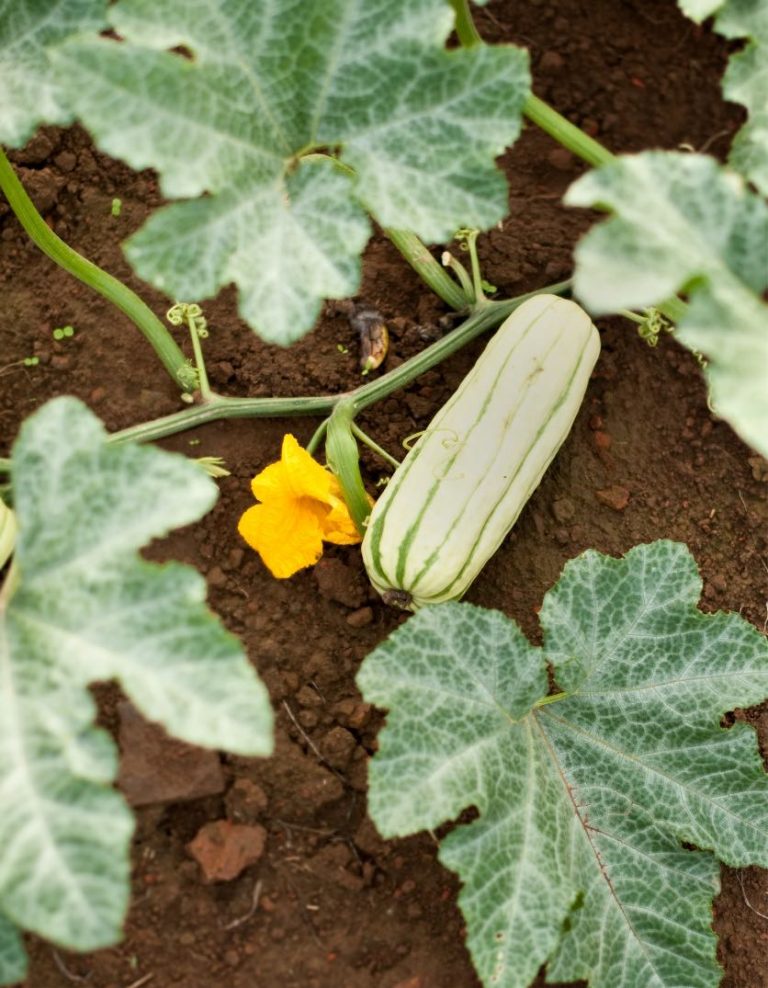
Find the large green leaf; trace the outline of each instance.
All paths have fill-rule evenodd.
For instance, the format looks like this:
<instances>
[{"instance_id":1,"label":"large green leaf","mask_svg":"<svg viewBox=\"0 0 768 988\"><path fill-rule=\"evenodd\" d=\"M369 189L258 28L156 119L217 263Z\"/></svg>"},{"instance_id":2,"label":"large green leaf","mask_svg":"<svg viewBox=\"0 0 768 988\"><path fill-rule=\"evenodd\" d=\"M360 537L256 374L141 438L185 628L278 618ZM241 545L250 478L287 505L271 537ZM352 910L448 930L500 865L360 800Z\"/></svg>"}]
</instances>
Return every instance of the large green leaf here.
<instances>
[{"instance_id":1,"label":"large green leaf","mask_svg":"<svg viewBox=\"0 0 768 988\"><path fill-rule=\"evenodd\" d=\"M27 969L27 960L18 930L0 914L0 984L11 984L21 980L25 977Z\"/></svg>"},{"instance_id":2,"label":"large green leaf","mask_svg":"<svg viewBox=\"0 0 768 988\"><path fill-rule=\"evenodd\" d=\"M136 551L153 538L198 519L214 502L217 488L198 466L184 458L149 447L108 445L102 424L78 401L64 397L51 402L24 423L12 454L14 504L20 524L14 567L0 606L0 916L69 947L89 950L118 940L128 894L128 846L133 821L120 796L111 787L116 771L116 749L106 733L94 727L95 707L86 685L115 678L144 714L186 741L253 755L271 751L271 713L265 689L250 667L239 644L205 607L205 583L197 573L179 564L156 565L141 560ZM0 927L0 944L9 941Z\"/></svg>"},{"instance_id":3,"label":"large green leaf","mask_svg":"<svg viewBox=\"0 0 768 988\"><path fill-rule=\"evenodd\" d=\"M689 17L698 21L702 21L713 14L722 6L724 0L678 0L678 4L683 12Z\"/></svg>"},{"instance_id":4,"label":"large green leaf","mask_svg":"<svg viewBox=\"0 0 768 988\"><path fill-rule=\"evenodd\" d=\"M723 91L726 98L745 107L749 115L747 123L741 128L734 141L730 158L731 164L744 174L764 195L768 195L768 4L763 0L677 0L685 14L700 22L716 12L715 30L729 39L745 39L746 43L740 51L732 56L723 83Z\"/></svg>"},{"instance_id":5,"label":"large green leaf","mask_svg":"<svg viewBox=\"0 0 768 988\"><path fill-rule=\"evenodd\" d=\"M575 292L592 312L601 313L654 305L681 291L689 292L691 303L676 332L679 341L707 358L706 372L714 408L748 444L768 456L768 307L760 298L768 283L768 206L747 188L739 176L724 169L707 156L667 152L649 152L622 158L579 179L566 193L565 202L578 206L596 206L616 214L587 235L576 249Z\"/></svg>"},{"instance_id":6,"label":"large green leaf","mask_svg":"<svg viewBox=\"0 0 768 988\"><path fill-rule=\"evenodd\" d=\"M382 225L407 227L428 240L444 240L461 224L487 228L506 215L506 182L492 160L519 134L522 104L530 87L526 53L510 46L445 51L454 16L445 0L336 0L313 4L280 0L122 0L110 9L110 19L124 42L94 38L64 45L56 55L61 81L81 117L105 150L139 168L157 168L165 196L192 200L167 207L128 243L127 254L140 275L175 296L202 299L231 281L239 287L242 316L268 340L287 344L310 329L323 298L354 294L359 284L361 251L370 233L367 211ZM163 50L182 46L192 57Z\"/></svg>"},{"instance_id":7,"label":"large green leaf","mask_svg":"<svg viewBox=\"0 0 768 988\"><path fill-rule=\"evenodd\" d=\"M545 961L551 980L587 979L593 988L716 988L720 979L711 924L711 904L718 887L718 857L732 865L768 864L768 784L752 729L741 723L726 731L720 724L725 711L757 702L768 694L768 641L738 615L705 615L696 609L701 582L688 549L668 541L637 547L618 561L590 551L568 564L557 586L546 595L541 613L545 647L533 648L506 617L466 604L443 604L421 610L366 659L357 679L366 699L390 710L370 772L370 812L383 835L393 836L436 827L474 805L480 818L455 829L442 841L440 859L463 878L460 905L468 925L468 944L483 984L500 988L526 988ZM547 662L562 695L547 698Z\"/></svg>"},{"instance_id":8,"label":"large green leaf","mask_svg":"<svg viewBox=\"0 0 768 988\"><path fill-rule=\"evenodd\" d=\"M63 124L70 122L72 115L52 74L47 47L63 40L79 30L99 30L105 26L107 0L0 0L0 143L16 147L24 145L40 122Z\"/></svg>"}]
</instances>

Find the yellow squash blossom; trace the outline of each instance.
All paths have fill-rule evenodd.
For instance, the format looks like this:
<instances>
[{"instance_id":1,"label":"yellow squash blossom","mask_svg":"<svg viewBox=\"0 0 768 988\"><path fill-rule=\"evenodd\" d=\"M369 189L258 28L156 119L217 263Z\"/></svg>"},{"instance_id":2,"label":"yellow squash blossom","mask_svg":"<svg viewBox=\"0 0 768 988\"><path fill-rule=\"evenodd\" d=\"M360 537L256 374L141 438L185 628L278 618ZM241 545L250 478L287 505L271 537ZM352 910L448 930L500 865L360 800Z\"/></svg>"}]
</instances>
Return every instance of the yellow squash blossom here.
<instances>
[{"instance_id":1,"label":"yellow squash blossom","mask_svg":"<svg viewBox=\"0 0 768 988\"><path fill-rule=\"evenodd\" d=\"M349 513L336 477L315 461L309 453L300 446L293 435L289 434L283 438L281 460L268 466L251 481L252 493L260 503L246 510L239 521L238 530L247 543L259 553L264 563L275 577L288 578L301 569L314 564L321 557L323 540L337 544L355 544L362 540Z\"/></svg>"}]
</instances>

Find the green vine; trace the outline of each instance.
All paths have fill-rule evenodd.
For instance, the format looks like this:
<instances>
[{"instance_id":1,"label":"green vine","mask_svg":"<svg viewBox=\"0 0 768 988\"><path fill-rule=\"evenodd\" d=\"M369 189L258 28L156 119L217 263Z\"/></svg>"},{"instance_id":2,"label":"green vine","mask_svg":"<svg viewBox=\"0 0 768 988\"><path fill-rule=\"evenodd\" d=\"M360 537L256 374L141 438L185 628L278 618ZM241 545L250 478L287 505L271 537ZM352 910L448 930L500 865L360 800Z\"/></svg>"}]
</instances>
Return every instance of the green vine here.
<instances>
[{"instance_id":1,"label":"green vine","mask_svg":"<svg viewBox=\"0 0 768 988\"><path fill-rule=\"evenodd\" d=\"M144 335L175 383L183 385L187 370L186 359L166 328L143 301L127 286L85 258L64 242L49 228L25 191L2 148L0 148L0 186L17 218L34 243L57 264L108 300L124 313Z\"/></svg>"},{"instance_id":2,"label":"green vine","mask_svg":"<svg viewBox=\"0 0 768 988\"><path fill-rule=\"evenodd\" d=\"M110 442L153 441L210 422L230 418L311 416L316 415L329 416L340 402L348 403L356 414L406 385L481 334L496 327L524 302L540 293L565 294L570 290L570 281L563 281L509 300L490 301L480 310L474 313L460 326L396 368L346 393L333 395L275 398L230 398L212 392L208 401L169 415L115 432L110 437ZM311 452L318 446L326 426L323 422L310 442Z\"/></svg>"}]
</instances>

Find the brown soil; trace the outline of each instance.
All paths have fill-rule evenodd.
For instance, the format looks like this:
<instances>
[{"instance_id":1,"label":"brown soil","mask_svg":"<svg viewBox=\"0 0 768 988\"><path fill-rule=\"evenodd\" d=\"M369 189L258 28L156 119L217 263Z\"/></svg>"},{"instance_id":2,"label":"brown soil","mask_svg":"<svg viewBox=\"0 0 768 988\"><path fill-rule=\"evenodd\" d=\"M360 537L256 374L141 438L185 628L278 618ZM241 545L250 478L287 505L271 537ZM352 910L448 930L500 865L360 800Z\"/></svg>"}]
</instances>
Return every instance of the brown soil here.
<instances>
[{"instance_id":1,"label":"brown soil","mask_svg":"<svg viewBox=\"0 0 768 988\"><path fill-rule=\"evenodd\" d=\"M248 479L276 456L285 430L307 440L317 421L248 421L217 423L166 441L164 446L195 455L223 455L233 475L220 481L221 499L209 517L152 548L154 558L179 558L208 574L211 605L241 639L270 689L277 716L277 751L269 761L230 758L200 767L199 789L189 789L188 753L160 756L176 801L140 807L134 851L133 902L122 945L87 956L67 955L31 938L32 969L25 988L52 988L82 982L96 988L172 988L477 988L456 903L458 882L437 863L433 837L383 842L366 817L366 762L382 718L361 703L353 681L360 661L401 620L367 589L358 549L331 549L322 565L285 582L274 581L236 535L236 519L251 502ZM536 636L536 608L567 560L589 546L617 555L637 543L665 536L690 545L705 578L704 608L733 608L764 629L768 604L768 476L761 463L708 410L697 363L667 338L654 351L640 341L625 321L601 321L603 354L572 434L505 544L474 585L467 599L503 610ZM538 93L616 151L689 146L723 155L739 119L738 109L721 102L718 85L726 55L723 42L683 20L672 0L494 0L477 15L485 37L516 41L530 47ZM0 203L0 277L3 287L2 366L36 353L40 366L2 370L0 425L4 454L24 416L55 394L75 393L114 430L179 408L176 392L133 325L39 254ZM156 183L96 153L81 130L43 132L14 157L22 178L53 228L79 250L132 284L160 314L167 301L133 279L118 245L159 201ZM510 180L510 218L481 241L486 276L505 296L540 287L570 272L572 245L591 222L587 214L563 210L559 197L583 166L531 127L502 161ZM280 395L341 391L359 384L355 335L342 312L329 305L314 333L289 351L264 346L239 322L231 290L205 307L212 330L208 348L212 385L229 394ZM444 309L381 237L367 251L361 300L380 309L391 327L390 368L440 334ZM727 988L768 987L768 876L760 870L726 871L715 915ZM482 345L478 343L367 414L365 425L390 450L424 425L460 380ZM226 819L253 829L254 858L260 857L259 826L267 830L263 855L238 878L208 884L186 847L205 824ZM152 802L155 780L136 773L158 739L130 732L135 719L123 709L124 787L136 804ZM112 691L106 690L102 716L117 732L121 719ZM768 752L768 707L750 713ZM54 343L50 331L67 322L78 328L75 338ZM382 467L366 454L367 480L376 482ZM119 219L109 213L113 196L123 199Z\"/></svg>"}]
</instances>

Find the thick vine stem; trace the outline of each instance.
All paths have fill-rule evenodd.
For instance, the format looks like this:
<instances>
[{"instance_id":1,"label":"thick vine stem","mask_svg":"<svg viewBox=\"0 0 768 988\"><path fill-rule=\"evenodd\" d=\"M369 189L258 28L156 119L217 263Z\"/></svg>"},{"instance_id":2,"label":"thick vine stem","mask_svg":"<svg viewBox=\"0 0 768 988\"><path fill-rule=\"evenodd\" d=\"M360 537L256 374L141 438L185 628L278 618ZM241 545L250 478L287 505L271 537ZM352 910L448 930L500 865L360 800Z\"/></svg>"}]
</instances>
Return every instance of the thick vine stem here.
<instances>
[{"instance_id":1,"label":"thick vine stem","mask_svg":"<svg viewBox=\"0 0 768 988\"><path fill-rule=\"evenodd\" d=\"M344 394L286 398L231 398L212 393L209 401L157 419L113 433L109 438L109 442L152 441L210 422L228 418L322 416L329 416L341 401L349 399L353 406L354 414L403 387L481 334L496 327L524 302L540 293L565 294L570 290L571 281L563 281L509 300L488 302L479 312L473 314L460 326L393 370Z\"/></svg>"},{"instance_id":2,"label":"thick vine stem","mask_svg":"<svg viewBox=\"0 0 768 988\"><path fill-rule=\"evenodd\" d=\"M482 38L475 25L469 7L469 0L450 0L455 13L455 29L461 45L467 47L483 43Z\"/></svg>"},{"instance_id":3,"label":"thick vine stem","mask_svg":"<svg viewBox=\"0 0 768 988\"><path fill-rule=\"evenodd\" d=\"M397 469L402 463L392 456L369 436L353 421L351 421L351 430L353 435L367 446L377 455L387 463L394 469Z\"/></svg>"},{"instance_id":4,"label":"thick vine stem","mask_svg":"<svg viewBox=\"0 0 768 988\"><path fill-rule=\"evenodd\" d=\"M455 310L462 311L470 307L473 300L467 296L462 287L451 278L416 235L404 230L387 228L384 232L404 258L431 289L445 302Z\"/></svg>"},{"instance_id":5,"label":"thick vine stem","mask_svg":"<svg viewBox=\"0 0 768 988\"><path fill-rule=\"evenodd\" d=\"M140 330L154 349L176 385L180 383L180 375L186 365L185 357L164 325L134 292L117 279L86 259L63 241L49 228L25 191L2 148L0 148L0 186L17 218L36 246L56 263L119 308Z\"/></svg>"},{"instance_id":6,"label":"thick vine stem","mask_svg":"<svg viewBox=\"0 0 768 988\"><path fill-rule=\"evenodd\" d=\"M367 520L371 510L371 504L364 487L359 464L359 452L352 428L354 413L354 403L348 399L341 399L337 405L328 422L326 441L326 458L329 466L337 478L350 514L360 535L364 537Z\"/></svg>"},{"instance_id":7,"label":"thick vine stem","mask_svg":"<svg viewBox=\"0 0 768 988\"><path fill-rule=\"evenodd\" d=\"M616 160L616 156L597 141L590 137L542 100L530 93L523 106L523 113L529 120L547 133L563 146L590 165L597 167L608 164Z\"/></svg>"},{"instance_id":8,"label":"thick vine stem","mask_svg":"<svg viewBox=\"0 0 768 988\"><path fill-rule=\"evenodd\" d=\"M12 461L8 458L4 458L0 457L0 473L9 474L12 468Z\"/></svg>"}]
</instances>

